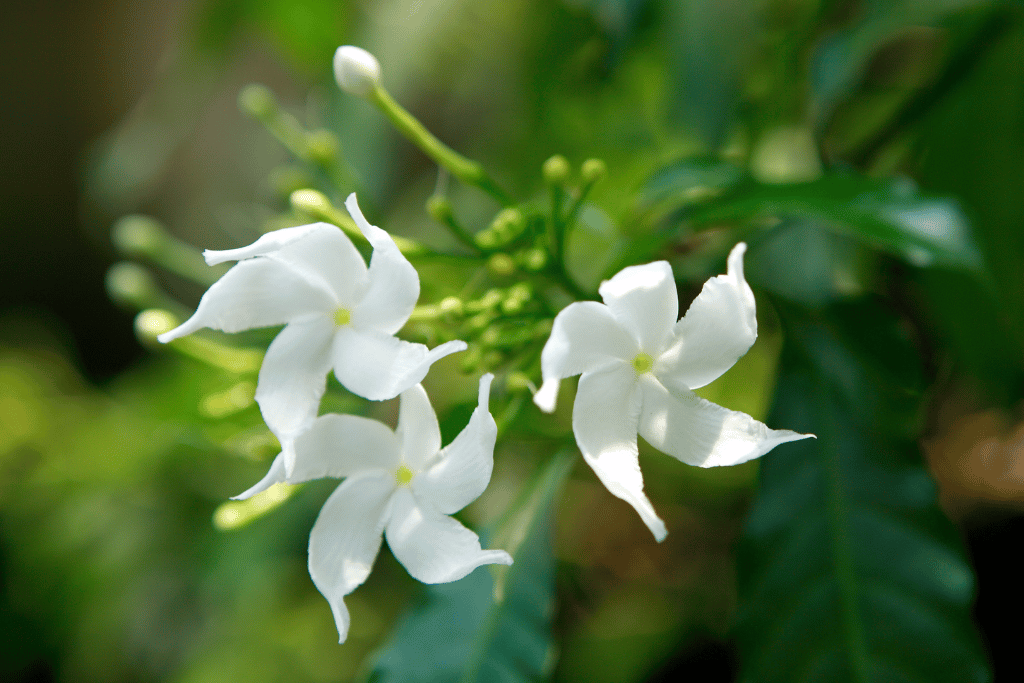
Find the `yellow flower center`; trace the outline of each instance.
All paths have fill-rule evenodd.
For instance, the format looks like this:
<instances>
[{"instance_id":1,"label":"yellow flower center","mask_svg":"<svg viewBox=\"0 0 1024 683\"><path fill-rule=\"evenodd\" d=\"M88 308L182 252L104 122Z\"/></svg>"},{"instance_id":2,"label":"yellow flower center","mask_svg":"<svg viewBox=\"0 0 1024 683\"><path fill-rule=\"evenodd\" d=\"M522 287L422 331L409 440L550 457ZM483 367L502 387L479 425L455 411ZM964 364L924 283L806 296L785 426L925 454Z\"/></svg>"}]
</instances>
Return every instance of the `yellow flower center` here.
<instances>
[{"instance_id":1,"label":"yellow flower center","mask_svg":"<svg viewBox=\"0 0 1024 683\"><path fill-rule=\"evenodd\" d=\"M340 308L334 312L334 320L336 325L340 327L347 325L351 322L351 313L348 309Z\"/></svg>"},{"instance_id":2,"label":"yellow flower center","mask_svg":"<svg viewBox=\"0 0 1024 683\"><path fill-rule=\"evenodd\" d=\"M405 464L399 466L395 474L396 479L399 486L406 486L412 481L414 474Z\"/></svg>"},{"instance_id":3,"label":"yellow flower center","mask_svg":"<svg viewBox=\"0 0 1024 683\"><path fill-rule=\"evenodd\" d=\"M644 374L651 371L654 364L654 360L652 356L642 351L641 353L637 354L632 361L632 365L635 371L639 374Z\"/></svg>"}]
</instances>

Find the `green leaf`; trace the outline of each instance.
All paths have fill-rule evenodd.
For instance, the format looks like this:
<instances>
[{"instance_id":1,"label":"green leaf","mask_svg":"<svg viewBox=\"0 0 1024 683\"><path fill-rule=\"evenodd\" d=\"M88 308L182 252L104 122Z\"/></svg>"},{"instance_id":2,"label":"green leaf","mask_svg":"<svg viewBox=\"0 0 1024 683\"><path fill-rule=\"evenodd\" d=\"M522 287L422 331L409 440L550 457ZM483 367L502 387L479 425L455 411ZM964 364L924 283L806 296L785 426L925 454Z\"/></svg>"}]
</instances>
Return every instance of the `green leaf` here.
<instances>
[{"instance_id":1,"label":"green leaf","mask_svg":"<svg viewBox=\"0 0 1024 683\"><path fill-rule=\"evenodd\" d=\"M967 220L957 203L953 199L921 195L909 179L877 180L850 175L831 174L811 182L781 185L762 184L750 181L719 201L710 203L691 213L688 220L695 226L729 222L748 222L783 217L811 219L839 233L853 237L872 247L886 251L916 266L930 266L981 273L983 262Z\"/></svg>"},{"instance_id":2,"label":"green leaf","mask_svg":"<svg viewBox=\"0 0 1024 683\"><path fill-rule=\"evenodd\" d=\"M899 321L876 304L858 304L815 319L797 311L782 309L787 338L770 425L815 433L818 440L797 442L766 456L761 465L761 485L741 542L738 557L740 605L736 630L742 663L740 680L763 683L899 681L909 683L980 683L991 679L980 642L970 618L974 581L957 532L937 506L935 486L922 465L914 440L923 393L914 351Z\"/></svg>"},{"instance_id":3,"label":"green leaf","mask_svg":"<svg viewBox=\"0 0 1024 683\"><path fill-rule=\"evenodd\" d=\"M912 28L938 24L947 16L984 3L983 0L900 0L896 4L890 0L869 0L861 4L858 20L855 24L833 33L821 41L812 60L811 95L815 104L815 110L827 115L857 86L868 69L871 60L885 44Z\"/></svg>"},{"instance_id":4,"label":"green leaf","mask_svg":"<svg viewBox=\"0 0 1024 683\"><path fill-rule=\"evenodd\" d=\"M533 681L546 677L554 662L554 647L550 630L554 604L554 561L551 545L551 506L575 460L574 450L561 451L547 463L485 545L507 550L515 560L511 567L481 567L460 581L427 587L423 601L410 612L398 626L392 638L374 656L366 680L374 683L397 682L463 683Z\"/></svg>"}]
</instances>

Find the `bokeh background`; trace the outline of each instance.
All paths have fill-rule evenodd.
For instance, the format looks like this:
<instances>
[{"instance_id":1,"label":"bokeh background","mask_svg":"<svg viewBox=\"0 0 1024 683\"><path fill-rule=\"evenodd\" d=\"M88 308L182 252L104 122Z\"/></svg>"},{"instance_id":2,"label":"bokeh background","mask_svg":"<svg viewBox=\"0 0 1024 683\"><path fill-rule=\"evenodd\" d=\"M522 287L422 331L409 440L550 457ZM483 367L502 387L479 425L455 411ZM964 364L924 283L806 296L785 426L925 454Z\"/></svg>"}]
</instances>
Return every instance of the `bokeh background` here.
<instances>
[{"instance_id":1,"label":"bokeh background","mask_svg":"<svg viewBox=\"0 0 1024 683\"><path fill-rule=\"evenodd\" d=\"M884 292L913 331L927 386L916 439L977 573L976 620L999 681L1022 677L1015 624L1024 600L1013 552L1024 539L1024 61L1024 4L1010 1L906 0L659 2L652 0L576 0L332 2L327 0L43 1L0 9L4 105L0 109L0 240L0 679L15 681L94 681L349 680L417 589L385 551L368 586L352 597L353 637L339 648L328 609L304 573L306 533L330 485L310 487L273 513L236 532L218 531L210 520L222 501L255 481L267 454L254 407L210 408L209 396L225 396L238 382L139 344L132 329L133 309L113 303L104 285L110 265L123 258L110 239L115 221L127 214L151 215L186 242L213 249L247 242L287 206L287 192L303 179L287 149L236 105L239 91L251 81L263 82L304 126L336 132L352 179L386 229L440 239L421 207L437 179L430 161L390 131L380 115L334 88L329 61L339 43L363 44L381 59L390 91L451 146L484 162L520 197L539 192L539 166L552 153L605 159L611 172L595 205L616 219L630 213L647 178L676 159L712 154L743 161L763 183L810 181L823 168L914 179L922 191L953 200L969 221L991 280L868 258L845 242L824 244L796 225L774 253L824 254L831 275L823 286L805 259L789 279L761 274L759 292L821 306L857 291ZM708 680L733 680L739 668L731 634L736 608L735 549L758 477L755 466L709 477L672 474L663 489L649 485L676 528L665 547L651 548L640 524L578 469L558 518L560 680L663 680L680 673ZM484 224L492 205L455 187L451 196L470 224ZM155 268L160 285L190 308L203 288ZM763 413L771 395L733 398Z\"/></svg>"}]
</instances>

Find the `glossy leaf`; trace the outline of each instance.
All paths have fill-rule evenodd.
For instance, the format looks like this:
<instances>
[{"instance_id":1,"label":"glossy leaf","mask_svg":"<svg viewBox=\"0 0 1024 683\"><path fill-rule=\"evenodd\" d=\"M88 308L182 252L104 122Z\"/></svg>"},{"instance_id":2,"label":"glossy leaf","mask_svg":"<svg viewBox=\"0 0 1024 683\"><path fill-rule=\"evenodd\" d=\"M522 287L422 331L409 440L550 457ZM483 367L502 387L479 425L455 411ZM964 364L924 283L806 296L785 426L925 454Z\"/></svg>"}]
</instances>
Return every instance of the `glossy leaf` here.
<instances>
[{"instance_id":1,"label":"glossy leaf","mask_svg":"<svg viewBox=\"0 0 1024 683\"><path fill-rule=\"evenodd\" d=\"M696 226L726 222L747 222L782 217L796 217L814 220L829 228L899 257L916 266L930 266L976 272L982 269L982 260L967 220L957 203L950 199L920 195L910 180L882 181L849 175L828 175L815 181L797 184L771 185L748 182L720 201L711 203L692 213L688 219Z\"/></svg>"},{"instance_id":2,"label":"glossy leaf","mask_svg":"<svg viewBox=\"0 0 1024 683\"><path fill-rule=\"evenodd\" d=\"M975 582L956 531L937 506L935 486L922 465L914 441L922 388L914 352L897 320L878 305L846 306L832 318L814 320L804 313L782 309L788 335L770 423L817 434L818 440L795 443L764 458L761 467L761 484L742 539L738 564L740 599L737 634L742 662L740 681L799 683L805 681L851 682L886 681L944 683L981 683L991 679L970 615Z\"/></svg>"},{"instance_id":3,"label":"glossy leaf","mask_svg":"<svg viewBox=\"0 0 1024 683\"><path fill-rule=\"evenodd\" d=\"M400 623L391 639L376 653L366 680L374 683L395 682L456 683L533 681L545 677L554 663L551 623L554 604L554 561L551 544L551 505L576 458L573 451L562 451L546 465L502 524L484 545L506 549L514 558L514 565L495 569L482 567L458 582L427 587L423 600Z\"/></svg>"}]
</instances>

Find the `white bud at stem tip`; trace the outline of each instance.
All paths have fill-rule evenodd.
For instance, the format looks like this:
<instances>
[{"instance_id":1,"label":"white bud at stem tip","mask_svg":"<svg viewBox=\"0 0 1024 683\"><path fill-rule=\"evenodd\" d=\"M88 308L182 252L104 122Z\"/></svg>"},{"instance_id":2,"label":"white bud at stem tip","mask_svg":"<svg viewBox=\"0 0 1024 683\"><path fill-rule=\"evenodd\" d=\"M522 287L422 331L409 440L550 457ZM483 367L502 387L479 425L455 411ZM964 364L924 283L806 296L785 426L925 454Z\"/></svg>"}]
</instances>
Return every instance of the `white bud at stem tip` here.
<instances>
[{"instance_id":1,"label":"white bud at stem tip","mask_svg":"<svg viewBox=\"0 0 1024 683\"><path fill-rule=\"evenodd\" d=\"M380 84L380 64L374 56L362 48L348 45L339 47L334 56L333 65L335 77L341 89L351 94L364 97Z\"/></svg>"}]
</instances>

